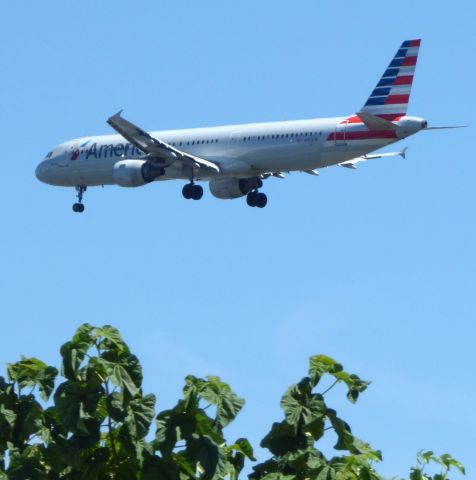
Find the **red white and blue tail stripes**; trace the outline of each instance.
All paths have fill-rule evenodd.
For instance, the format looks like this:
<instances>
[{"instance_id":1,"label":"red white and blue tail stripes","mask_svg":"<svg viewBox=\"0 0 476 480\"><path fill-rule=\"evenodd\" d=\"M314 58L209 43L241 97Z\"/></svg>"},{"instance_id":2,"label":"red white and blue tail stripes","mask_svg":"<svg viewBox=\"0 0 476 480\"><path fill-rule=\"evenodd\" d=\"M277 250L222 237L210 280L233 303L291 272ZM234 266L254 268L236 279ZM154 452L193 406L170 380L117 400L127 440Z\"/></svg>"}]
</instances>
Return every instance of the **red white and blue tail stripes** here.
<instances>
[{"instance_id":1,"label":"red white and blue tail stripes","mask_svg":"<svg viewBox=\"0 0 476 480\"><path fill-rule=\"evenodd\" d=\"M420 45L421 40L419 39L404 41L378 83L376 87L361 110L367 112L392 120L392 117L402 116L406 114Z\"/></svg>"}]
</instances>

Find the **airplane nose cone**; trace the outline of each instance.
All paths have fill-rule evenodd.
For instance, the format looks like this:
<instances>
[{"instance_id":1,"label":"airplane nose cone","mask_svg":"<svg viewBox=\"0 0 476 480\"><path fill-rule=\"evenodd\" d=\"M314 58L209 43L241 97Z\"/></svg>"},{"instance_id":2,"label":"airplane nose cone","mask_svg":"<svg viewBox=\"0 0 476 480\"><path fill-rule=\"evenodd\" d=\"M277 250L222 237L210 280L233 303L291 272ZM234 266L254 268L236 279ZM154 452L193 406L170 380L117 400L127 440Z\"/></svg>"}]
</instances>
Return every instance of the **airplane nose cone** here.
<instances>
[{"instance_id":1,"label":"airplane nose cone","mask_svg":"<svg viewBox=\"0 0 476 480\"><path fill-rule=\"evenodd\" d=\"M45 171L46 167L45 162L42 162L36 167L35 171L35 175L38 180L42 182L45 182Z\"/></svg>"}]
</instances>

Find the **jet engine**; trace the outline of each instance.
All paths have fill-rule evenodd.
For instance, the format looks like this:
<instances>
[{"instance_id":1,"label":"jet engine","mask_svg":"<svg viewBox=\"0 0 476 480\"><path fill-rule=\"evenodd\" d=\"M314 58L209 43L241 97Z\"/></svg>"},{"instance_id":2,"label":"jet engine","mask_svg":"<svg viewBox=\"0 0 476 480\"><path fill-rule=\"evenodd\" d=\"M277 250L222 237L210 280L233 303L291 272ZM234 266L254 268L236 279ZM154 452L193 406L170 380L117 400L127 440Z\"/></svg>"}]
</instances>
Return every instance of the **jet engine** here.
<instances>
[{"instance_id":1,"label":"jet engine","mask_svg":"<svg viewBox=\"0 0 476 480\"><path fill-rule=\"evenodd\" d=\"M117 162L113 167L113 176L115 183L123 187L136 187L144 185L153 181L157 178L165 174L165 168L143 160L127 159Z\"/></svg>"},{"instance_id":2,"label":"jet engine","mask_svg":"<svg viewBox=\"0 0 476 480\"><path fill-rule=\"evenodd\" d=\"M209 187L211 192L216 198L225 199L232 199L241 197L247 194L254 189L260 188L262 185L262 180L256 177L238 179L240 178L229 177L227 178L220 178L214 179L209 182Z\"/></svg>"}]
</instances>

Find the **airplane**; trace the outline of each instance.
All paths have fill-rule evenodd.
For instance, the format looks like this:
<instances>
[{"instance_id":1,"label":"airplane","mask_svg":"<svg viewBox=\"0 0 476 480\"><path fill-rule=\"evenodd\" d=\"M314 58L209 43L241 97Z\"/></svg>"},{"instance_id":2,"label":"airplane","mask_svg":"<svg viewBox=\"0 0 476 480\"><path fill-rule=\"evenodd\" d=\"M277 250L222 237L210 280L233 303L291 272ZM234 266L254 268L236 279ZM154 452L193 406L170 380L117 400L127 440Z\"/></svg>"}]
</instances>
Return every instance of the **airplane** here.
<instances>
[{"instance_id":1,"label":"airplane","mask_svg":"<svg viewBox=\"0 0 476 480\"><path fill-rule=\"evenodd\" d=\"M148 133L124 118L121 110L106 121L119 134L113 135L84 137L64 142L50 151L36 169L36 178L49 185L75 187L77 199L73 206L73 212L84 212L83 195L89 186L118 185L122 187L140 187L155 181L170 180L186 180L182 193L184 198L198 200L203 197L203 187L195 182L208 181L211 194L220 199L233 199L245 196L249 207L264 208L268 197L261 191L264 180L270 177L284 178L284 173L301 172L319 176L319 169L335 165L353 169L361 162L394 155L405 157L405 151L375 154L370 153L406 138L422 130L459 127L428 127L427 119L406 115L421 39L414 39L403 42L366 102L360 110L350 116L266 123L262 123L163 131Z\"/></svg>"}]
</instances>

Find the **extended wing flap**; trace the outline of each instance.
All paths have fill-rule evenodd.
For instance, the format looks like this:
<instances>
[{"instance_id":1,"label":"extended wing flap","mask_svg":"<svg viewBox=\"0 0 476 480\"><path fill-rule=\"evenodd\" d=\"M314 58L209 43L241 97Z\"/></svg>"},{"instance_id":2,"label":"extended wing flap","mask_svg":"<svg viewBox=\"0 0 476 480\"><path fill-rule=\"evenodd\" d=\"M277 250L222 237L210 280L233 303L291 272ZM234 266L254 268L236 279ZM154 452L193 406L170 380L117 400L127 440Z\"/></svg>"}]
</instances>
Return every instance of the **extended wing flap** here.
<instances>
[{"instance_id":1,"label":"extended wing flap","mask_svg":"<svg viewBox=\"0 0 476 480\"><path fill-rule=\"evenodd\" d=\"M152 136L137 126L127 120L121 116L122 111L120 111L108 119L107 123L129 142L134 145L152 158L157 157L161 157L165 155L170 157L171 152L176 157L176 161L181 161L193 167L205 167L220 171L219 166L212 162L182 151Z\"/></svg>"}]
</instances>

